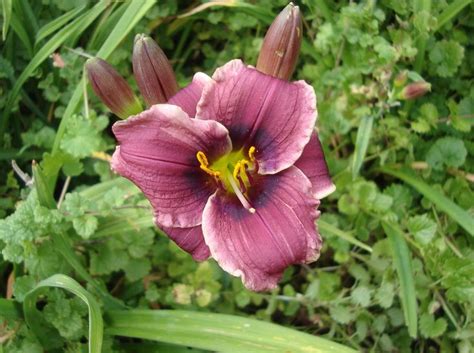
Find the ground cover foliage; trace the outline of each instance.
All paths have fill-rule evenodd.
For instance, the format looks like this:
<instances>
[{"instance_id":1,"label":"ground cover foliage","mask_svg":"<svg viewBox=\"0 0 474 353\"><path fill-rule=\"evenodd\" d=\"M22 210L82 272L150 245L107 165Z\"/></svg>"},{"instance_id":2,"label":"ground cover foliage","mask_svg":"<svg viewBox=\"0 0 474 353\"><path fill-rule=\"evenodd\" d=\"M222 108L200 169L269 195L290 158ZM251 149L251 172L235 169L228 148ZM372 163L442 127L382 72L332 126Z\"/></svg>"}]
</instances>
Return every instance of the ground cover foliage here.
<instances>
[{"instance_id":1,"label":"ground cover foliage","mask_svg":"<svg viewBox=\"0 0 474 353\"><path fill-rule=\"evenodd\" d=\"M154 228L148 203L133 185L111 173L108 160L116 144L109 129L116 118L94 97L83 78L84 53L104 57L126 77L131 78L131 51L135 33L146 33L155 39L169 56L182 87L196 71L211 72L231 59L242 58L247 64L255 64L264 33L276 14L286 5L286 1L219 2L210 6L196 1L171 1L90 2L83 0L2 1L2 40L0 48L0 195L1 303L0 343L3 352L86 351L100 340L103 352L167 352L198 351L122 336L149 338L122 327L148 318L143 314L123 318L123 309L184 309L196 312L230 314L270 321L369 352L472 352L474 348L474 256L473 245L474 225L474 145L472 126L474 120L473 47L474 5L469 1L390 0L353 2L349 1L309 0L298 2L304 15L304 40L295 78L310 82L317 92L319 115L317 124L337 190L322 203L323 214L318 224L325 243L319 261L307 266L295 266L287 270L278 288L269 293L254 293L244 289L240 281L225 273L211 260L198 264ZM185 330L185 318L181 332L160 336L161 341L217 351L220 346L213 346ZM431 83L431 92L408 101L405 86L423 80ZM213 325L211 317L195 325ZM232 343L235 351L252 351ZM100 328L104 311L105 336ZM18 164L17 173L12 170L11 160Z\"/></svg>"}]
</instances>

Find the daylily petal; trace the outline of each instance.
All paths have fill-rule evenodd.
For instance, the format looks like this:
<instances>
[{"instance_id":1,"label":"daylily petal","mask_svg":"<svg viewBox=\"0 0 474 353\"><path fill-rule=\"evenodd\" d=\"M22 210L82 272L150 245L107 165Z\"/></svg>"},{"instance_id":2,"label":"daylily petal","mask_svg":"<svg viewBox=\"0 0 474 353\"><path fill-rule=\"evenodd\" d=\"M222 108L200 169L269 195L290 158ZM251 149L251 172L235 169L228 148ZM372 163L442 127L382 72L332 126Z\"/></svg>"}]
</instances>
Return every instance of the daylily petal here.
<instances>
[{"instance_id":1,"label":"daylily petal","mask_svg":"<svg viewBox=\"0 0 474 353\"><path fill-rule=\"evenodd\" d=\"M275 287L285 268L292 264L311 262L318 258L321 242L315 223L319 213L315 207L320 203L311 195L311 184L307 177L296 167L291 167L279 174L259 177L252 189L251 202L256 211L252 214L231 196L220 191L211 196L204 210L202 224L204 237L213 257L224 270L236 276L241 276L245 286L250 289L260 291Z\"/></svg>"},{"instance_id":2,"label":"daylily petal","mask_svg":"<svg viewBox=\"0 0 474 353\"><path fill-rule=\"evenodd\" d=\"M202 92L205 86L213 81L209 76L203 73L199 72L194 75L192 82L189 85L177 92L174 96L169 99L168 103L172 104L177 105L183 109L189 116L193 118L196 114L196 107L200 98L201 98Z\"/></svg>"},{"instance_id":3,"label":"daylily petal","mask_svg":"<svg viewBox=\"0 0 474 353\"><path fill-rule=\"evenodd\" d=\"M192 119L179 107L168 104L158 104L136 116L114 124L113 131L118 140L119 144L112 158L112 168L118 173L134 182L144 193L154 208L156 221L166 227L191 227L201 224L201 215L207 199L215 191L215 185L213 180L209 178L200 170L196 155L197 151L204 151L210 160L228 152L232 149L227 130L220 124L214 121L203 121Z\"/></svg>"},{"instance_id":4,"label":"daylily petal","mask_svg":"<svg viewBox=\"0 0 474 353\"><path fill-rule=\"evenodd\" d=\"M334 192L336 188L331 179L325 159L323 150L317 134L314 131L310 140L305 147L301 156L295 163L296 168L297 167L308 177L312 184L312 189L314 194L317 199L321 199Z\"/></svg>"},{"instance_id":5,"label":"daylily petal","mask_svg":"<svg viewBox=\"0 0 474 353\"><path fill-rule=\"evenodd\" d=\"M158 224L156 225L161 228L180 248L191 254L193 258L197 261L203 261L210 257L210 253L209 249L204 240L201 225L197 226L188 228L171 228L162 226Z\"/></svg>"},{"instance_id":6,"label":"daylily petal","mask_svg":"<svg viewBox=\"0 0 474 353\"><path fill-rule=\"evenodd\" d=\"M312 133L317 116L316 105L316 97L313 88L303 81L298 81L292 83L263 74L253 68L247 67L239 60L233 60L217 70L213 76L214 82L205 87L202 97L198 104L196 117L200 119L215 120L227 127L235 148L255 146L257 150L256 157L259 163L261 174L274 174L291 166L300 156Z\"/></svg>"}]
</instances>

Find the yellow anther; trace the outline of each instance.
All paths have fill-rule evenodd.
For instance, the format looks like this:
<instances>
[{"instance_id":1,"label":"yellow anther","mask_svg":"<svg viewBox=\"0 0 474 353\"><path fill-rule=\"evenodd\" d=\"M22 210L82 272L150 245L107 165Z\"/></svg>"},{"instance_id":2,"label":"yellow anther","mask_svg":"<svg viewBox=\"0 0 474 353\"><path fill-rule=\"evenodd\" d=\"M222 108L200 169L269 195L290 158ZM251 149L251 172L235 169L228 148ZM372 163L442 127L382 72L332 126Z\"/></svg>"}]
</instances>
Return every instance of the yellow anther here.
<instances>
[{"instance_id":1,"label":"yellow anther","mask_svg":"<svg viewBox=\"0 0 474 353\"><path fill-rule=\"evenodd\" d=\"M253 146L252 145L249 149L248 154L249 157L252 162L256 161L255 160L255 156L256 148Z\"/></svg>"},{"instance_id":2,"label":"yellow anther","mask_svg":"<svg viewBox=\"0 0 474 353\"><path fill-rule=\"evenodd\" d=\"M239 161L234 167L233 174L233 178L237 180L240 174L241 168L241 161Z\"/></svg>"},{"instance_id":3,"label":"yellow anther","mask_svg":"<svg viewBox=\"0 0 474 353\"><path fill-rule=\"evenodd\" d=\"M214 177L219 177L221 172L213 170L210 168L209 167L209 163L207 157L204 152L200 151L198 151L196 155L196 157L200 164L200 168L208 174Z\"/></svg>"},{"instance_id":4,"label":"yellow anther","mask_svg":"<svg viewBox=\"0 0 474 353\"><path fill-rule=\"evenodd\" d=\"M209 164L208 160L204 152L200 151L198 151L196 155L197 160L198 160L202 167L203 166L208 166Z\"/></svg>"}]
</instances>

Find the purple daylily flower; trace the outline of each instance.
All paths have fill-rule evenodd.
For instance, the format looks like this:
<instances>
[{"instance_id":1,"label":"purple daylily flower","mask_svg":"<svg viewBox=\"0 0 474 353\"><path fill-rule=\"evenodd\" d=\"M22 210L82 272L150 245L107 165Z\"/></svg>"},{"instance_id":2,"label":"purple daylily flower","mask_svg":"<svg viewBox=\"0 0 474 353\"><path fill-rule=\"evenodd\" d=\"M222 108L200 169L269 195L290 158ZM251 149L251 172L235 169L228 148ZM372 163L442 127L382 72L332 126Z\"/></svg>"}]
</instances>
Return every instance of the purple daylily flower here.
<instances>
[{"instance_id":1,"label":"purple daylily flower","mask_svg":"<svg viewBox=\"0 0 474 353\"><path fill-rule=\"evenodd\" d=\"M314 127L317 115L314 89L303 81L289 82L269 76L243 64L240 60L233 60L217 70L211 79L202 73L196 74L191 85L180 91L165 104L158 104L141 113L114 124L113 131L119 143L112 160L113 169L139 186L153 206L156 224L161 228L182 248L192 254L195 259L203 260L211 255L225 271L241 277L245 286L253 290L266 290L275 287L285 268L292 264L312 262L320 256L321 240L315 222L319 215L319 199L331 193L334 189Z\"/></svg>"}]
</instances>

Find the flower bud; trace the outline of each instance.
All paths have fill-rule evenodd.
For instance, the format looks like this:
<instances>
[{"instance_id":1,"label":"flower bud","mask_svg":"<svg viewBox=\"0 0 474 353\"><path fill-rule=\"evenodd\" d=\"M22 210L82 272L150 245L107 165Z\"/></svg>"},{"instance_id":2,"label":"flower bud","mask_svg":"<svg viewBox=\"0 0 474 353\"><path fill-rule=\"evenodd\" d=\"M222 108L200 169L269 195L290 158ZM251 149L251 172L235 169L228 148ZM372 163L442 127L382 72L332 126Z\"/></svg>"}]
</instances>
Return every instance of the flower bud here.
<instances>
[{"instance_id":1,"label":"flower bud","mask_svg":"<svg viewBox=\"0 0 474 353\"><path fill-rule=\"evenodd\" d=\"M404 87L402 91L400 92L399 97L400 99L407 100L415 99L424 95L431 90L431 84L425 81L419 81L417 82L411 83Z\"/></svg>"},{"instance_id":2,"label":"flower bud","mask_svg":"<svg viewBox=\"0 0 474 353\"><path fill-rule=\"evenodd\" d=\"M89 81L95 93L112 112L121 118L125 119L132 115L136 115L142 111L141 105L138 99L134 94L131 88L125 79L109 64L105 61L99 58L92 58L87 61L85 66Z\"/></svg>"},{"instance_id":3,"label":"flower bud","mask_svg":"<svg viewBox=\"0 0 474 353\"><path fill-rule=\"evenodd\" d=\"M172 68L165 54L154 40L142 34L135 36L135 43L133 51L133 67L134 75L141 93L145 100L149 106L159 103L163 103L169 100L178 90L177 82Z\"/></svg>"},{"instance_id":4,"label":"flower bud","mask_svg":"<svg viewBox=\"0 0 474 353\"><path fill-rule=\"evenodd\" d=\"M256 68L263 73L286 80L289 80L295 69L302 41L302 20L299 8L292 3L287 5L275 19L266 34L258 59Z\"/></svg>"}]
</instances>

